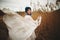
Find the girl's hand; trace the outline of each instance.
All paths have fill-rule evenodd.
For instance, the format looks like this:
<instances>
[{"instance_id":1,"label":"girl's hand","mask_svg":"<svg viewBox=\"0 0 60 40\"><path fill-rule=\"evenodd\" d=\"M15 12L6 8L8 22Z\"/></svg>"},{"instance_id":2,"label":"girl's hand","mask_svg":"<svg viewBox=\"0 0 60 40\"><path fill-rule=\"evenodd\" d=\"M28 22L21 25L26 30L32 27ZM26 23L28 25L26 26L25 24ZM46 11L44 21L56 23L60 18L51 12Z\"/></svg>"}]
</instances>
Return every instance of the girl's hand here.
<instances>
[{"instance_id":1,"label":"girl's hand","mask_svg":"<svg viewBox=\"0 0 60 40\"><path fill-rule=\"evenodd\" d=\"M43 17L39 16L38 15L38 20L37 18L38 22L39 26L41 22L41 18Z\"/></svg>"}]
</instances>

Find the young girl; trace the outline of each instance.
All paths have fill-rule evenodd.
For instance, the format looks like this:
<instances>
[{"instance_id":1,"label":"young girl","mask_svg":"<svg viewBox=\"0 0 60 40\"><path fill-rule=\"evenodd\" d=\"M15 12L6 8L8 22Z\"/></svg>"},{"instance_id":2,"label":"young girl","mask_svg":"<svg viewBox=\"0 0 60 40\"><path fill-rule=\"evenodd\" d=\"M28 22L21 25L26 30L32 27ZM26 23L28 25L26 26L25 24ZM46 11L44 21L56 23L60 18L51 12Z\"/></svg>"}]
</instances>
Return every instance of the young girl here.
<instances>
[{"instance_id":1,"label":"young girl","mask_svg":"<svg viewBox=\"0 0 60 40\"><path fill-rule=\"evenodd\" d=\"M37 17L39 18L35 21L32 19L31 14L31 8L30 7L26 7L26 13L25 17L23 17L17 13L16 13L13 11L9 9L6 9L6 8L2 10L5 14L3 17L3 20L7 27L9 32L9 36L11 40L35 40L36 36L35 37L35 32L34 32L38 25L40 25L41 21L41 17Z\"/></svg>"},{"instance_id":2,"label":"young girl","mask_svg":"<svg viewBox=\"0 0 60 40\"><path fill-rule=\"evenodd\" d=\"M33 18L31 17L32 13L31 13L31 8L30 7L27 7L25 8L25 12L26 12L25 19L27 23L29 22L32 28L35 30L32 32L31 36L27 40L35 40L36 37L35 32L34 32L38 25L39 26L41 22L41 16L37 18L37 20L33 20ZM34 25L34 24L36 24ZM35 27L33 28L33 27ZM32 26L33 26L33 27ZM35 29L34 28L35 28Z\"/></svg>"}]
</instances>

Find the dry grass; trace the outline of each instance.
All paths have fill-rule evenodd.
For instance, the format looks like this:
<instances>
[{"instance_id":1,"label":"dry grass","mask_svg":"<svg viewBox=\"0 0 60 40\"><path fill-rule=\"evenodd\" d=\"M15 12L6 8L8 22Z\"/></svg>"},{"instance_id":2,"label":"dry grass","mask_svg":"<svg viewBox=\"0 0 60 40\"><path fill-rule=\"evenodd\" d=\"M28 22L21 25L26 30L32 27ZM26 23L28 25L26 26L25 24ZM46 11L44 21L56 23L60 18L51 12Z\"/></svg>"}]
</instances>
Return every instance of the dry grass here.
<instances>
[{"instance_id":1,"label":"dry grass","mask_svg":"<svg viewBox=\"0 0 60 40\"><path fill-rule=\"evenodd\" d=\"M41 25L37 27L36 32L37 37L36 40L60 40L60 36L59 38L60 34L60 10L56 10L58 11L50 12L44 12L44 13L40 11L35 12L37 11L33 12L31 13L33 13L32 16L32 17L35 21L38 16L42 16L42 18ZM4 27L6 26L1 19L2 19L0 15L0 39L6 37L7 38L8 37L7 33L8 33L6 28ZM18 12L20 15L24 17L25 15L25 13L23 12ZM4 34L4 35L3 36L3 34Z\"/></svg>"},{"instance_id":2,"label":"dry grass","mask_svg":"<svg viewBox=\"0 0 60 40\"><path fill-rule=\"evenodd\" d=\"M59 38L60 34L60 9L52 12L43 12L39 11L35 12L37 11L33 12L31 13L33 13L32 16L32 17L35 21L38 16L42 16L42 18L41 25L37 27L36 32L37 37L36 40L60 40L60 36ZM24 13L23 12L23 14L24 14Z\"/></svg>"}]
</instances>

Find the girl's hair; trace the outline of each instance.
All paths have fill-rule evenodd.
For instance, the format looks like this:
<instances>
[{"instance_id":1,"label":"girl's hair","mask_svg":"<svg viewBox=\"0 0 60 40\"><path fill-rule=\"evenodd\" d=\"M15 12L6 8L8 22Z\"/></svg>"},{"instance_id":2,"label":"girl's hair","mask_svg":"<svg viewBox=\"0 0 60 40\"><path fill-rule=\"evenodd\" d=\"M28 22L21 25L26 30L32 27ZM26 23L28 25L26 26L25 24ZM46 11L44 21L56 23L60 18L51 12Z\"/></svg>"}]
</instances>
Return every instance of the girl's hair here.
<instances>
[{"instance_id":1,"label":"girl's hair","mask_svg":"<svg viewBox=\"0 0 60 40\"><path fill-rule=\"evenodd\" d=\"M26 14L29 8L31 11L31 8L30 7L26 7L25 10Z\"/></svg>"}]
</instances>

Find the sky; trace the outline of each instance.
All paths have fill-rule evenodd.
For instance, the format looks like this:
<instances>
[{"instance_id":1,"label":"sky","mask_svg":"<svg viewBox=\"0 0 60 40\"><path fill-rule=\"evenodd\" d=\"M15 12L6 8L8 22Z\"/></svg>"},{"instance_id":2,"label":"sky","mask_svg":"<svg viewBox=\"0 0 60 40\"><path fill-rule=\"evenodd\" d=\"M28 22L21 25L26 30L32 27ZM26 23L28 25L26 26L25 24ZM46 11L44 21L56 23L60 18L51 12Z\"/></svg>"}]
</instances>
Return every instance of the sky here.
<instances>
[{"instance_id":1,"label":"sky","mask_svg":"<svg viewBox=\"0 0 60 40\"><path fill-rule=\"evenodd\" d=\"M25 9L25 7L29 6L30 7L33 9L33 6L32 8L30 4L30 2L31 0L0 0L0 8L8 8L15 11L24 11ZM35 3L38 1L39 1L41 5L46 5L47 1L48 0L32 0L32 2ZM54 3L52 2L56 0L50 0L50 2Z\"/></svg>"},{"instance_id":2,"label":"sky","mask_svg":"<svg viewBox=\"0 0 60 40\"><path fill-rule=\"evenodd\" d=\"M15 11L20 11L18 10L24 11L24 10L26 6L30 6L30 2L29 4L30 0L0 0L0 8L7 8L11 9Z\"/></svg>"}]
</instances>

